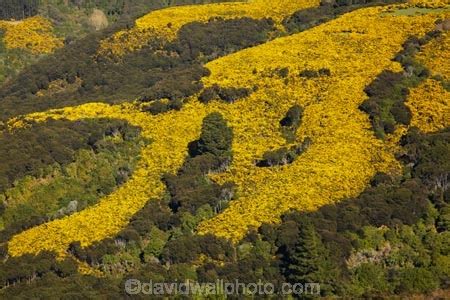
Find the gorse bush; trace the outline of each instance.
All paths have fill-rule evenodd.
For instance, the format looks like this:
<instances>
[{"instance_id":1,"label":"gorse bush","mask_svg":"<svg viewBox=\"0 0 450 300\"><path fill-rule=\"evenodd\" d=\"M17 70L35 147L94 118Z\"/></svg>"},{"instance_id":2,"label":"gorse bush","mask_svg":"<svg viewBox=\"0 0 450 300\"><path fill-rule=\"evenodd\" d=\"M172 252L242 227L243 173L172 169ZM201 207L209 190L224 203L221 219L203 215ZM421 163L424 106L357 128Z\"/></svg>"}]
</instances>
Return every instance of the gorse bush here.
<instances>
[{"instance_id":1,"label":"gorse bush","mask_svg":"<svg viewBox=\"0 0 450 300\"><path fill-rule=\"evenodd\" d=\"M55 36L52 23L48 20L37 15L36 17L28 18L17 23L0 20L0 29L5 31L3 38L3 41L7 49L23 49L28 50L34 54L46 54L54 52L58 48L62 47L63 43L61 39Z\"/></svg>"}]
</instances>

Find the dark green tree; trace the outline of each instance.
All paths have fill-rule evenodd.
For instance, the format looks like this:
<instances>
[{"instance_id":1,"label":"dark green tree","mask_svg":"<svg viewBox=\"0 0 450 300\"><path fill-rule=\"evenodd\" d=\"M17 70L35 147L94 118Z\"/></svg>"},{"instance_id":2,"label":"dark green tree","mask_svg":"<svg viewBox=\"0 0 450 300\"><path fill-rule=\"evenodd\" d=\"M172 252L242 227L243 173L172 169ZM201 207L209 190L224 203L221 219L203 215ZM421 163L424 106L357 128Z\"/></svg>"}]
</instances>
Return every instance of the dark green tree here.
<instances>
[{"instance_id":1,"label":"dark green tree","mask_svg":"<svg viewBox=\"0 0 450 300\"><path fill-rule=\"evenodd\" d=\"M337 268L331 260L328 251L325 247L319 235L316 231L314 226L309 220L305 219L299 223L299 229L298 240L294 248L288 255L287 278L292 284L299 283L303 284L308 283L319 283L321 287L321 294L326 295L332 294L334 289L333 287L336 280L338 275Z\"/></svg>"},{"instance_id":2,"label":"dark green tree","mask_svg":"<svg viewBox=\"0 0 450 300\"><path fill-rule=\"evenodd\" d=\"M214 112L205 117L203 121L202 130L197 149L198 154L210 153L217 157L224 158L231 158L231 148L233 136L233 133L231 128L227 126L227 123L224 119L220 113Z\"/></svg>"}]
</instances>

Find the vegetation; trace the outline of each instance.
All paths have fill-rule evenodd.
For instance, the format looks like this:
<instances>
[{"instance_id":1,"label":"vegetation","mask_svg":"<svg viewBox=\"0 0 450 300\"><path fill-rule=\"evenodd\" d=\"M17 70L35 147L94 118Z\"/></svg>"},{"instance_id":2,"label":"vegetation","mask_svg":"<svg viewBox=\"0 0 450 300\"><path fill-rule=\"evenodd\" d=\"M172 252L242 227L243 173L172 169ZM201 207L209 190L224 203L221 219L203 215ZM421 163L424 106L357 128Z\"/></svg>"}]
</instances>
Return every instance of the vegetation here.
<instances>
[{"instance_id":1,"label":"vegetation","mask_svg":"<svg viewBox=\"0 0 450 300\"><path fill-rule=\"evenodd\" d=\"M152 102L145 109L155 114L181 108L182 104L181 100L202 90L201 78L210 72L201 66L204 62L240 49L261 43L268 39L269 32L273 30L273 23L267 19L259 21L248 18L227 20L216 19L204 24L193 23L187 25L180 30L178 39L157 49L150 47L144 48L123 58L120 62L102 59L93 60L98 39L92 36L69 45L53 56L39 62L38 67L25 70L12 82L5 84L0 90L4 97L0 104L1 110L0 118L5 118L35 111L41 111L50 108L79 104L102 99L106 102L113 103L139 98L142 102ZM226 89L221 92L222 97L229 101L247 94L247 90L236 90ZM60 80L75 87L55 93L50 90L51 83ZM160 101L167 98L168 102Z\"/></svg>"},{"instance_id":2,"label":"vegetation","mask_svg":"<svg viewBox=\"0 0 450 300\"><path fill-rule=\"evenodd\" d=\"M416 53L420 51L422 45L426 44L432 39L440 35L440 31L431 31L424 37L420 39L414 38L410 38L403 46L403 50L395 56L395 60L401 63L403 68L402 72L383 71L365 90L366 94L370 97L359 108L369 114L371 119L372 125L377 137L382 138L387 134L392 134L395 130L395 124L409 125L411 121L412 116L411 112L405 102L411 88L416 87L430 75L429 70L415 61L414 57Z\"/></svg>"},{"instance_id":3,"label":"vegetation","mask_svg":"<svg viewBox=\"0 0 450 300\"><path fill-rule=\"evenodd\" d=\"M257 1L183 6L149 12L133 24L126 20L133 11L152 5L159 7L193 1L84 1L42 2L39 10L65 7L71 16L107 13L100 19L117 24L77 40L66 39L65 46L5 81L0 90L0 298L130 298L123 287L130 278L148 282L272 282L278 294L284 282L320 282L320 296L332 298L444 297L448 291L449 265L449 180L450 133L448 127L447 53L446 8L425 8L417 14L397 10L418 9L414 4L392 5L393 1Z\"/></svg>"},{"instance_id":4,"label":"vegetation","mask_svg":"<svg viewBox=\"0 0 450 300\"><path fill-rule=\"evenodd\" d=\"M12 286L2 291L4 295L29 295L30 291L45 293L45 287L51 284L53 296L69 290L78 295L93 286L99 287L89 293L120 295L123 291L123 282L128 278L136 278L143 281L167 279L183 281L187 279L210 282L220 279L227 281L253 282L260 280L273 283L278 293L281 282L321 282L321 292L322 296L385 297L393 293L404 296L419 293L428 293L446 285L448 249L446 242L448 238L447 216L448 196L443 186L438 188L430 181L423 181L422 178L439 178L442 173L429 173L424 177L420 170L426 165L448 154L450 142L447 130L429 136L413 130L404 137L402 144L404 153L414 158L414 163L405 162L411 172L402 176L394 177L380 173L373 178L369 187L358 197L322 207L314 212L289 212L283 215L281 224L264 224L258 229L251 229L243 239L234 245L225 240L209 235L200 236L192 233L192 225L208 215L208 210L199 210L195 216L170 212L165 201L151 201L136 215L122 232L114 238L83 249L77 242L71 245L70 250L76 257L105 272L108 276L95 279L90 276L78 274L71 259L58 263L46 252L34 257L28 255L7 260L2 266L2 283ZM73 283L74 279L83 287L75 292ZM446 153L435 153L446 144ZM447 176L450 169L447 165L443 171ZM114 280L118 277L124 276L122 280Z\"/></svg>"},{"instance_id":5,"label":"vegetation","mask_svg":"<svg viewBox=\"0 0 450 300\"><path fill-rule=\"evenodd\" d=\"M212 19L218 18L229 19L249 17L257 20L271 18L278 24L287 16L298 10L319 5L320 0L303 0L297 1L279 0L275 1L257 0L250 2L220 3L200 6L187 6L170 8L163 10L154 11L136 20L135 25L133 28L117 32L112 36L102 41L99 51L100 55L107 55L115 57L124 55L127 53L138 50L156 40L161 36L169 40L175 39L180 28L187 24L195 22L206 22Z\"/></svg>"},{"instance_id":6,"label":"vegetation","mask_svg":"<svg viewBox=\"0 0 450 300\"><path fill-rule=\"evenodd\" d=\"M3 39L5 45L7 49L29 49L33 54L46 53L50 53L62 46L62 41L54 35L52 24L47 20L38 16L36 17L29 18L23 21L17 22L0 21L0 29L5 31Z\"/></svg>"},{"instance_id":7,"label":"vegetation","mask_svg":"<svg viewBox=\"0 0 450 300\"><path fill-rule=\"evenodd\" d=\"M283 147L273 151L268 151L263 154L263 159L256 162L256 165L260 167L266 167L281 166L291 164L296 160L298 156L305 152L310 146L312 142L310 138L306 138L303 142L297 145L294 145L289 148Z\"/></svg>"},{"instance_id":8,"label":"vegetation","mask_svg":"<svg viewBox=\"0 0 450 300\"><path fill-rule=\"evenodd\" d=\"M199 233L210 233L236 241L241 240L250 226L258 227L263 223L279 222L279 216L290 209L313 210L327 204L358 195L377 172L398 172L398 166L392 153L366 129L370 124L368 118L356 108L366 99L364 90L378 74L387 69L398 71L399 64L390 60L410 35L422 35L434 28L436 17L430 14L404 18L380 14L389 8L376 7L357 10L328 23L294 35L274 40L265 44L218 59L205 65L211 71L211 75L203 79L205 86L237 86L250 88L257 84L260 88L244 101L234 103L235 110L224 106L225 116L233 128L235 139L233 145L234 160L229 174L221 176L221 180L236 182L239 193L239 201L235 201L221 214L201 223ZM308 136L312 142L308 150L287 167L279 168L260 168L253 163L259 160L268 149L278 149L286 146L279 129L279 123L289 108L296 104L304 108L302 123L296 135L300 142ZM309 78L297 76L304 69L317 70L323 68L330 69L331 76ZM288 85L285 78L272 76L272 71L288 67ZM371 45L385 34L385 43L377 44L376 50Z\"/></svg>"},{"instance_id":9,"label":"vegetation","mask_svg":"<svg viewBox=\"0 0 450 300\"><path fill-rule=\"evenodd\" d=\"M39 16L35 16L19 22L6 21L0 20L0 85L4 81L13 77L21 70L28 65L37 61L42 56L51 53L62 46L62 40L55 35L53 26L50 21Z\"/></svg>"},{"instance_id":10,"label":"vegetation","mask_svg":"<svg viewBox=\"0 0 450 300\"><path fill-rule=\"evenodd\" d=\"M298 11L284 19L283 22L284 27L291 33L299 32L329 21L334 19L339 16L357 9L365 7L406 2L406 0L326 0L322 0L320 6L316 7L312 7Z\"/></svg>"},{"instance_id":11,"label":"vegetation","mask_svg":"<svg viewBox=\"0 0 450 300\"><path fill-rule=\"evenodd\" d=\"M96 203L99 198L110 193L118 186L127 181L134 169L139 157L141 142L138 138L138 130L129 126L123 122L112 122L108 120L98 120L94 121L79 121L75 124L65 121L52 121L45 124L37 124L30 129L18 131L11 135L2 137L13 140L13 143L3 143L8 146L8 150L15 149L14 153L3 149L5 159L9 163L2 168L12 179L10 184L6 184L9 188L3 189L0 195L1 205L0 224L3 230L1 240L5 242L14 234L41 223L72 214ZM65 140L65 146L61 146L61 140Z\"/></svg>"},{"instance_id":12,"label":"vegetation","mask_svg":"<svg viewBox=\"0 0 450 300\"><path fill-rule=\"evenodd\" d=\"M18 0L20 1L12 0L5 0L0 7L0 19L22 19L36 15L38 11L39 4L40 0Z\"/></svg>"},{"instance_id":13,"label":"vegetation","mask_svg":"<svg viewBox=\"0 0 450 300\"><path fill-rule=\"evenodd\" d=\"M163 173L175 172L182 164L188 142L197 139L201 126L201 121L209 112L220 111L233 129L233 162L228 173L213 176L219 183L234 182L239 192L239 201L233 201L221 214L200 224L199 231L238 240L244 236L250 226L257 226L266 222L276 222L283 213L291 208L310 209L348 197L358 195L376 172L392 170L395 165L394 157L384 151L385 147L366 130L367 118L355 108L364 100L363 89L376 75L389 66L395 65L390 59L397 51L398 47L410 34L418 31L422 32L434 26L434 16L426 15L399 19L394 16L379 16L380 8L372 8L348 14L325 27L317 27L307 32L277 40L206 64L213 74L203 79L206 87L216 84L222 86L244 86L265 85L266 72L257 70L264 68L272 70L279 67L279 48L301 39L300 49L292 49L291 55L286 49L283 58L290 66L289 79L289 85L285 85L285 78L272 79L267 89L259 89L243 101L231 105L214 101L205 105L194 101L186 103L182 110L154 116L141 113L132 105L115 105L91 104L44 113L33 114L27 118L34 120L44 120L50 117L74 119L105 116L128 120L131 124L142 128L143 136L152 140L152 145L142 150L142 159L137 168L132 179L112 194L101 199L98 205L59 221L51 222L44 227L38 226L15 236L9 243L10 253L17 255L46 249L64 253L71 241L80 241L83 247L117 233L132 215L138 211L149 199L160 198L164 188L160 178ZM262 156L270 143L276 148L285 144L277 129L280 120L289 108L296 103L305 108L302 126L297 134L301 140L306 135L310 137L313 143L306 153L288 167L275 171L255 166L254 162ZM336 57L332 51L348 53L344 60L333 60L335 64L354 64L362 73L355 73L352 67L338 69L330 65L332 76L310 79L301 79L295 73L305 69L305 62L298 58L298 51L305 53L318 39L331 44L323 47L323 54L315 52L314 57L303 56L314 69L320 69L330 56ZM341 28L346 21L356 30L371 30L363 39L358 35L342 34ZM383 33L390 36L389 43L376 48L376 53L384 58L372 54L374 49L368 46ZM74 230L72 225L80 222L95 230L83 232ZM295 187L301 185L304 189L286 188L286 178L296 177ZM289 97L276 96L273 91L283 91L281 95L299 95L298 88L304 92L303 96ZM327 86L335 92L316 102ZM330 38L329 30L336 30L336 44ZM19 126L27 119L10 122L11 126ZM377 24L377 30L366 26L369 21ZM402 29L393 33L389 30L394 25ZM268 115L266 104L277 103L271 106L272 111ZM354 105L346 96L351 89ZM353 109L354 113L349 123L348 113ZM248 61L244 67L238 61ZM349 80L350 73L356 81ZM256 130L265 134L253 134ZM343 36L347 37L346 42L342 42ZM360 51L369 51L365 56ZM336 83L330 85L330 78ZM341 142L350 139L352 143ZM346 161L338 160L346 156ZM264 182L272 182L270 187ZM353 95L359 94L360 100ZM238 65L239 72L234 71Z\"/></svg>"},{"instance_id":14,"label":"vegetation","mask_svg":"<svg viewBox=\"0 0 450 300\"><path fill-rule=\"evenodd\" d=\"M285 138L287 142L291 142L295 141L298 128L299 128L302 122L303 115L304 109L299 105L294 105L288 110L284 118L280 121L281 129L282 133Z\"/></svg>"},{"instance_id":15,"label":"vegetation","mask_svg":"<svg viewBox=\"0 0 450 300\"><path fill-rule=\"evenodd\" d=\"M441 130L450 126L450 120L446 115L446 111L448 112L450 97L450 91L444 88L440 82L432 79L427 79L418 86L411 90L407 98L406 104L411 111L412 115L412 119L411 122L412 126L418 127L423 132L435 132Z\"/></svg>"}]
</instances>

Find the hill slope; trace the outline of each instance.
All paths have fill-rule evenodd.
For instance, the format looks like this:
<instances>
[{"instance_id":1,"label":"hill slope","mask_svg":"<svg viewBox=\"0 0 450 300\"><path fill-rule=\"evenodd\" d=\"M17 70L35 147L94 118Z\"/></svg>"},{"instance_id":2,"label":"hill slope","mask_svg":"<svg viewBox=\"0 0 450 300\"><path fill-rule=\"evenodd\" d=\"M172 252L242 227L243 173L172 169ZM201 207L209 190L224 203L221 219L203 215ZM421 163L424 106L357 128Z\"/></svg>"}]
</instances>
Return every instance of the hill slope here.
<instances>
[{"instance_id":1,"label":"hill slope","mask_svg":"<svg viewBox=\"0 0 450 300\"><path fill-rule=\"evenodd\" d=\"M371 134L367 117L357 109L364 99L363 89L383 70L396 67L391 59L409 35L422 35L434 27L435 16L429 14L415 17L382 16L379 8L356 12L302 34L276 40L265 45L241 52L208 64L212 74L206 79L207 85L244 86L263 85L257 93L232 105L214 103L204 106L193 99L181 111L154 117L136 111L128 118L123 108L89 104L78 108L69 108L49 114L36 114L37 120L51 116L73 119L97 117L123 118L132 124L144 128L144 135L155 142L142 155L149 159L142 162L143 168L137 170L133 180L103 200L101 205L62 220L49 223L17 235L9 244L10 253L17 256L30 251L36 253L45 249L64 253L71 241L81 241L83 247L118 232L131 216L150 198L161 197L162 183L159 179L163 172L174 171L180 167L188 143L199 135L201 120L211 111L221 111L235 131L234 159L229 178L238 184L240 196L224 213L201 225L201 230L236 240L242 238L248 227L275 220L290 208L313 209L325 204L358 195L377 171L388 172L388 166L395 167L394 159ZM277 127L287 109L297 103L305 107L305 119L298 138L311 137L313 144L306 154L290 166L276 169L257 168L254 163L267 149L265 144L274 148L284 145ZM317 69L328 66L333 75L329 78L297 82L297 74L304 69ZM289 67L291 85L284 85L284 79L270 80L269 86L264 84L264 72L283 67ZM325 49L324 53L315 50L310 58L307 49ZM393 26L400 29L395 36L389 29ZM302 189L288 188L301 182ZM293 43L299 44L298 49L287 48ZM240 66L237 71L231 66ZM117 210L123 212L117 217ZM79 232L80 227L88 229ZM380 36L384 32L386 37Z\"/></svg>"},{"instance_id":2,"label":"hill slope","mask_svg":"<svg viewBox=\"0 0 450 300\"><path fill-rule=\"evenodd\" d=\"M448 288L449 240L449 95L448 24L450 9L443 1L416 1L412 4L389 4L370 1L361 5L338 1L320 5L319 1L259 1L183 6L154 11L136 20L133 27L112 33L112 28L68 45L1 86L0 184L0 295L25 297L67 295L98 297L129 297L127 279L147 281L212 282L216 280L272 283L276 292L283 292L281 283L320 282L320 296L357 297L378 297L446 294Z\"/></svg>"}]
</instances>

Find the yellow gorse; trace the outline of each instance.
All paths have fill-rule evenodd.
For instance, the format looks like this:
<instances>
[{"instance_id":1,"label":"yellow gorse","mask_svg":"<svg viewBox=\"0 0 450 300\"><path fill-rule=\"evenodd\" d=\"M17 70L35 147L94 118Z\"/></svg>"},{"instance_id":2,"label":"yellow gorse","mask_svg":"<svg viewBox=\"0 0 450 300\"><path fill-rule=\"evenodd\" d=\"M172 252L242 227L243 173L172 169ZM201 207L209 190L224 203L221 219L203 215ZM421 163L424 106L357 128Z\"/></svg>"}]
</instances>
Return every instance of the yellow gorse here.
<instances>
[{"instance_id":1,"label":"yellow gorse","mask_svg":"<svg viewBox=\"0 0 450 300\"><path fill-rule=\"evenodd\" d=\"M251 0L247 2L235 2L211 4L199 5L190 5L168 8L154 11L136 20L134 27L129 30L123 30L116 33L111 37L101 42L99 50L99 54L106 55L122 56L127 53L141 48L148 43L151 38L162 37L172 41L175 38L178 31L182 26L192 22L205 22L214 17L220 17L226 19L245 17L250 17L256 19L271 18L275 21L277 25L281 25L282 20L286 17L301 9L320 5L320 0Z\"/></svg>"},{"instance_id":2,"label":"yellow gorse","mask_svg":"<svg viewBox=\"0 0 450 300\"><path fill-rule=\"evenodd\" d=\"M0 29L4 30L5 32L3 41L8 49L26 49L35 54L39 54L44 53L44 54L51 53L56 49L63 46L63 41L54 35L53 31L53 27L50 21L40 16L31 17L21 21L4 21L0 20Z\"/></svg>"},{"instance_id":3,"label":"yellow gorse","mask_svg":"<svg viewBox=\"0 0 450 300\"><path fill-rule=\"evenodd\" d=\"M26 125L26 119L44 122L47 118L66 118L72 120L87 118L120 118L142 128L142 134L154 142L142 149L142 158L131 179L97 204L73 215L38 226L15 235L8 243L9 253L14 256L46 250L56 251L62 257L71 242L80 240L83 247L116 234L127 224L132 215L142 208L149 199L161 197L165 190L160 178L163 172L175 172L182 164L187 154L187 143L198 138L203 118L209 113L217 111L224 115L234 132L233 150L235 159L226 174L214 176L219 181L231 180L237 184L239 197L222 213L200 225L199 233L210 233L237 241L245 235L250 226L258 226L265 222L278 222L281 215L289 209L309 210L360 194L377 171L396 172L400 168L387 144L374 137L368 117L357 108L367 97L362 90L384 69L399 70L399 65L391 61L409 35L421 35L432 29L439 15L401 16L382 14L383 8L369 8L350 13L330 22L293 36L281 38L260 46L244 50L206 64L213 74L203 79L205 85L260 87L252 95L233 104L214 102L204 105L193 96L182 110L154 116L142 112L133 104L113 105L94 103L33 114L8 122L10 128ZM279 121L293 104L301 104L305 109L304 118L297 138L310 137L313 142L310 148L291 165L272 168L257 168L254 163L265 151L282 146L285 142L279 130ZM299 78L298 73L305 69L317 69L325 67L331 70L332 76L313 79ZM268 75L278 67L289 67L288 81Z\"/></svg>"},{"instance_id":4,"label":"yellow gorse","mask_svg":"<svg viewBox=\"0 0 450 300\"><path fill-rule=\"evenodd\" d=\"M444 89L441 83L433 79L428 79L410 92L406 103L413 113L413 117L410 124L417 127L424 132L434 132L450 126L450 92ZM432 76L438 76L447 81L450 81L450 32L443 32L441 36L433 40L422 48L424 49L417 55L417 60L431 70Z\"/></svg>"},{"instance_id":5,"label":"yellow gorse","mask_svg":"<svg viewBox=\"0 0 450 300\"><path fill-rule=\"evenodd\" d=\"M428 69L429 68L433 75L442 76L446 80L450 80L450 33L447 31L443 32L441 36L433 40L428 44L423 47L423 49L417 56L418 61L425 65Z\"/></svg>"},{"instance_id":6,"label":"yellow gorse","mask_svg":"<svg viewBox=\"0 0 450 300\"><path fill-rule=\"evenodd\" d=\"M450 126L450 92L444 89L441 83L432 79L428 79L416 88L412 89L406 103L412 113L413 117L410 125L417 127L424 133L435 132Z\"/></svg>"},{"instance_id":7,"label":"yellow gorse","mask_svg":"<svg viewBox=\"0 0 450 300\"><path fill-rule=\"evenodd\" d=\"M406 103L413 113L412 125L417 127L424 132L434 132L450 126L450 92L444 89L441 83L433 79L428 79L410 92ZM450 35L448 31L437 38L433 40L428 44L424 46L423 50L418 54L417 59L428 68L429 68L433 76L438 76L447 81L450 81Z\"/></svg>"}]
</instances>

